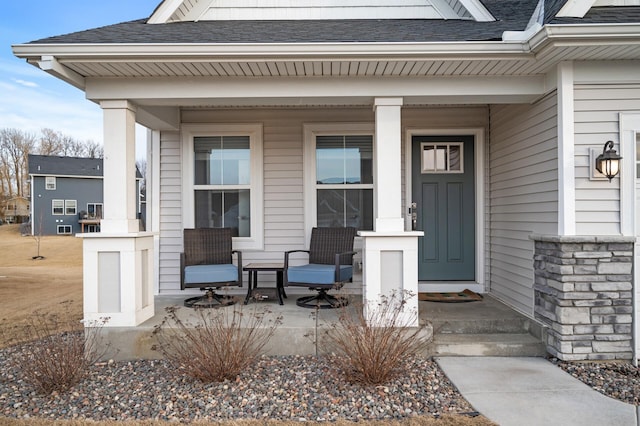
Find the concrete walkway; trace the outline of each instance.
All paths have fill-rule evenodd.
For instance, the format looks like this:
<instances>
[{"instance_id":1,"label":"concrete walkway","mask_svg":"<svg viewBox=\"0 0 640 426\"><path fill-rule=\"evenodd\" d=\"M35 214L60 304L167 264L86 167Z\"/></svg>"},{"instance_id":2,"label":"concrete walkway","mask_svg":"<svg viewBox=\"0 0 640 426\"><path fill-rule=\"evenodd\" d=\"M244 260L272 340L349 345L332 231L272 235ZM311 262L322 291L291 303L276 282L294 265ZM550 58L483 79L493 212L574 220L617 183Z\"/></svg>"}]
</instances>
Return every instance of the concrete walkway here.
<instances>
[{"instance_id":1,"label":"concrete walkway","mask_svg":"<svg viewBox=\"0 0 640 426\"><path fill-rule=\"evenodd\" d=\"M637 419L637 410L635 406L604 396L542 358L502 357L441 357L436 360L445 373L477 411L501 426L551 425L608 426L640 426Z\"/></svg>"}]
</instances>

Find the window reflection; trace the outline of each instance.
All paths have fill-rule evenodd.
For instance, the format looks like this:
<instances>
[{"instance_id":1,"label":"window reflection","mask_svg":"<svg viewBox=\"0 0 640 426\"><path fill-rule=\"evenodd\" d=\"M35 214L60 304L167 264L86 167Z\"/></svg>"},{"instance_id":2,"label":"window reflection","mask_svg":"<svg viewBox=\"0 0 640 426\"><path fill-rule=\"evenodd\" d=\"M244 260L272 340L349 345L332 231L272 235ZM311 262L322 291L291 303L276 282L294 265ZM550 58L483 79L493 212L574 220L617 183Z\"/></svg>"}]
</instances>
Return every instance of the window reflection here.
<instances>
[{"instance_id":1,"label":"window reflection","mask_svg":"<svg viewBox=\"0 0 640 426\"><path fill-rule=\"evenodd\" d=\"M250 190L195 190L195 214L196 228L221 228L225 227L233 229L233 236L238 237L248 237L251 235L250 230Z\"/></svg>"},{"instance_id":2,"label":"window reflection","mask_svg":"<svg viewBox=\"0 0 640 426\"><path fill-rule=\"evenodd\" d=\"M245 185L250 183L250 140L248 136L220 136L216 137L194 137L195 163L195 185Z\"/></svg>"},{"instance_id":3,"label":"window reflection","mask_svg":"<svg viewBox=\"0 0 640 426\"><path fill-rule=\"evenodd\" d=\"M373 184L372 161L372 136L366 135L364 136L318 136L316 140L316 179L318 184Z\"/></svg>"}]
</instances>

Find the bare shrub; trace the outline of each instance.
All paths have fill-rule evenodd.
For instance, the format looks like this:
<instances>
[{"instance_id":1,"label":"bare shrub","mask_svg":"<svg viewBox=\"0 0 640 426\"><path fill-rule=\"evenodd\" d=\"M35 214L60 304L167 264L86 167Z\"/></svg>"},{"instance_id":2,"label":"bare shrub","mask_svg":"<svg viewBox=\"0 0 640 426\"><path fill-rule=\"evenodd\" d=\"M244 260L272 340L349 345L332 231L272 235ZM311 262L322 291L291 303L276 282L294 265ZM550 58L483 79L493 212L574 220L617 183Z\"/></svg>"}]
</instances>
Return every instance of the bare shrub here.
<instances>
[{"instance_id":1,"label":"bare shrub","mask_svg":"<svg viewBox=\"0 0 640 426\"><path fill-rule=\"evenodd\" d=\"M90 367L98 361L104 353L104 350L98 350L101 329L108 319L104 319L98 322L87 324L86 329L82 323L69 314L68 310L61 314L50 314L35 311L24 328L24 334L22 338L29 341L17 351L10 364L17 369L24 379L34 387L38 392L47 394L56 391L60 392L67 391L85 378Z\"/></svg>"},{"instance_id":2,"label":"bare shrub","mask_svg":"<svg viewBox=\"0 0 640 426\"><path fill-rule=\"evenodd\" d=\"M166 307L167 314L160 325L156 326L154 333L158 342L153 348L161 353L172 366L176 372L206 383L234 379L245 369L256 361L282 321L282 316L274 317L271 312L253 307L250 313L243 312L242 305L238 304L229 307L210 309L194 308L195 319L192 323L179 317L179 307Z\"/></svg>"},{"instance_id":3,"label":"bare shrub","mask_svg":"<svg viewBox=\"0 0 640 426\"><path fill-rule=\"evenodd\" d=\"M367 306L366 313L362 305L353 309L342 307L338 315L339 321L332 325L326 336L330 350L334 352L330 359L345 376L348 381L368 385L375 385L387 383L399 375L407 361L424 351L430 341L421 328L410 326L417 317L417 312L406 312L407 299L412 295L407 292L400 294L395 292L388 296L382 296L380 302Z\"/></svg>"}]
</instances>

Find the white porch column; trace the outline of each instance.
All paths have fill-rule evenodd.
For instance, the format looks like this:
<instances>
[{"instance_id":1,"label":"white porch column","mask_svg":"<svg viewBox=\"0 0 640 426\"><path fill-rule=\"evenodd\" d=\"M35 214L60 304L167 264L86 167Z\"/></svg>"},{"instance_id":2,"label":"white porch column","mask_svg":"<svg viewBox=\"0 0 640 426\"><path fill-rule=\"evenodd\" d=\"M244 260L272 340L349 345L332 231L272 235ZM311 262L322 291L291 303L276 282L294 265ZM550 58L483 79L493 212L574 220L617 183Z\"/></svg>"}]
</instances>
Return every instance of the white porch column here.
<instances>
[{"instance_id":1,"label":"white porch column","mask_svg":"<svg viewBox=\"0 0 640 426\"><path fill-rule=\"evenodd\" d=\"M139 224L136 215L137 196L136 191L135 154L135 107L127 101L103 101L101 105L104 117L104 217L101 223L101 233L130 233L139 231Z\"/></svg>"},{"instance_id":2,"label":"white porch column","mask_svg":"<svg viewBox=\"0 0 640 426\"><path fill-rule=\"evenodd\" d=\"M376 98L374 104L376 115L374 185L375 189L374 206L375 221L373 231L359 231L363 241L363 303L366 309L374 309L381 297L395 293L399 297L412 295L404 306L404 321L406 325L418 326L417 314L418 308L418 237L423 236L422 232L405 231L401 200L402 193L401 176L401 151L402 143L401 116L402 98Z\"/></svg>"},{"instance_id":3,"label":"white porch column","mask_svg":"<svg viewBox=\"0 0 640 426\"><path fill-rule=\"evenodd\" d=\"M81 234L83 240L83 285L84 319L89 322L109 318L105 327L122 327L139 325L154 315L153 283L154 271L154 239L152 233L139 232L139 222L136 216L137 202L135 156L135 107L127 101L102 101L104 117L104 168L103 172L104 198L104 216L101 222L101 233Z\"/></svg>"},{"instance_id":4,"label":"white porch column","mask_svg":"<svg viewBox=\"0 0 640 426\"><path fill-rule=\"evenodd\" d=\"M375 159L374 178L375 186L374 207L375 217L374 230L378 232L396 232L404 230L404 222L401 209L401 140L401 108L403 104L403 98L376 98L374 103L375 113Z\"/></svg>"}]
</instances>

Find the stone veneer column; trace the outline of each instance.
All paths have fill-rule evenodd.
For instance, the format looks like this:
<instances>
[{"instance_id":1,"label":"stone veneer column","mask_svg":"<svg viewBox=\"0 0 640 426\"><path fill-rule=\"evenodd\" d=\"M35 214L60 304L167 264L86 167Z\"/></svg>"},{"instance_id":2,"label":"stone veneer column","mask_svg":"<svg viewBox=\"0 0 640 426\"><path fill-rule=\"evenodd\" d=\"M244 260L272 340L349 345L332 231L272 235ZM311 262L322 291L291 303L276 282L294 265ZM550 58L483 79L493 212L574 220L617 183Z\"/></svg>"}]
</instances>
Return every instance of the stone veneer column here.
<instances>
[{"instance_id":1,"label":"stone veneer column","mask_svg":"<svg viewBox=\"0 0 640 426\"><path fill-rule=\"evenodd\" d=\"M632 312L633 308L632 289L632 270L635 238L616 236L550 236L534 235L530 238L535 241L534 265L535 277L535 317L549 327L546 342L548 352L562 360L598 360L631 359L633 351L632 340Z\"/></svg>"}]
</instances>

